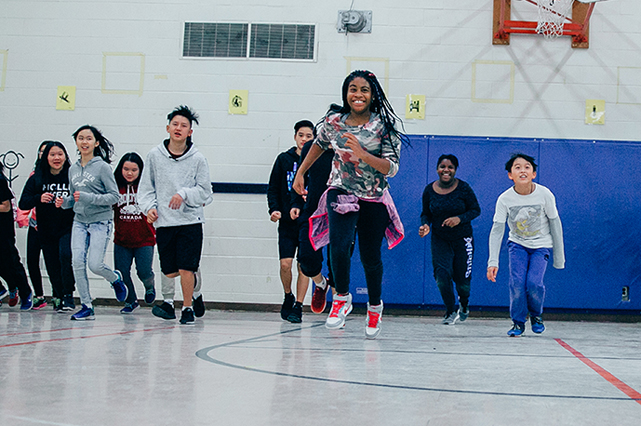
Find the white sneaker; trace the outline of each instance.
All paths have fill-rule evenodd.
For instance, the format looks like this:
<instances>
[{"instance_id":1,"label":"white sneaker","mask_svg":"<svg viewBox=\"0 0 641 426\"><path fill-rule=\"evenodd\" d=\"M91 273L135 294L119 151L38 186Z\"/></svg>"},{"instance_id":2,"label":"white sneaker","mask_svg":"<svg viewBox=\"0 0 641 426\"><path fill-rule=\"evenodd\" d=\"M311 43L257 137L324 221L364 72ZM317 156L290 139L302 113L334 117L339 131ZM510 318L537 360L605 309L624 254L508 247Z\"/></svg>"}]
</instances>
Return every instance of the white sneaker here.
<instances>
[{"instance_id":1,"label":"white sneaker","mask_svg":"<svg viewBox=\"0 0 641 426\"><path fill-rule=\"evenodd\" d=\"M370 306L368 301L368 306L366 324L366 339L375 339L379 334L381 330L382 315L383 309L383 302L382 299L380 304L376 306Z\"/></svg>"},{"instance_id":2,"label":"white sneaker","mask_svg":"<svg viewBox=\"0 0 641 426\"><path fill-rule=\"evenodd\" d=\"M347 295L343 296L336 294L333 299L332 308L328 317L325 324L326 328L331 329L339 329L345 326L345 322L346 317L352 310L352 296L349 292Z\"/></svg>"},{"instance_id":3,"label":"white sneaker","mask_svg":"<svg viewBox=\"0 0 641 426\"><path fill-rule=\"evenodd\" d=\"M445 316L442 321L442 324L449 325L454 325L459 318L459 314L458 310L453 312L449 315Z\"/></svg>"}]
</instances>

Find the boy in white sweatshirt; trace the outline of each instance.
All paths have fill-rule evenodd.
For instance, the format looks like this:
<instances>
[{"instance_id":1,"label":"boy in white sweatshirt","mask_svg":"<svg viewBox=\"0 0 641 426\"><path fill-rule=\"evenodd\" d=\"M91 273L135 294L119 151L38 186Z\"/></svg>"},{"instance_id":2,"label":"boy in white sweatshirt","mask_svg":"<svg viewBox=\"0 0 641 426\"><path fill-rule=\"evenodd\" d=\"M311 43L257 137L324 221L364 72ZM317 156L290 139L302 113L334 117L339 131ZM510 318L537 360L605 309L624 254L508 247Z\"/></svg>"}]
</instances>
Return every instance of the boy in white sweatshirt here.
<instances>
[{"instance_id":1,"label":"boy in white sweatshirt","mask_svg":"<svg viewBox=\"0 0 641 426\"><path fill-rule=\"evenodd\" d=\"M188 106L181 106L174 109L168 116L167 131L170 137L148 153L139 188L139 203L149 222L154 223L162 273L171 279L180 275L183 298L183 305L180 324L194 324L194 314L199 317L204 314L204 306L202 294L194 294L195 281L202 250L204 214L203 207L213 201L208 162L192 143L191 139L193 122L198 123L198 117ZM176 319L173 300L165 300L162 304L154 307L152 313L165 319ZM192 297L195 301L192 309Z\"/></svg>"}]
</instances>

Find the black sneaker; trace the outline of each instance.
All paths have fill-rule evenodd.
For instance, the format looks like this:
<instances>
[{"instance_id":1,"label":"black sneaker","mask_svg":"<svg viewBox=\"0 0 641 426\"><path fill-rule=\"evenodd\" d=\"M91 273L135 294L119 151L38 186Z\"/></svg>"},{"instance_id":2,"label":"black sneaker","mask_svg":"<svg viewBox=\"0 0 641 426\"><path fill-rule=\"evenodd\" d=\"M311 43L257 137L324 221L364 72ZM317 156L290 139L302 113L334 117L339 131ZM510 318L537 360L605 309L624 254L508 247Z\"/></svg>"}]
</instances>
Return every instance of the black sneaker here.
<instances>
[{"instance_id":1,"label":"black sneaker","mask_svg":"<svg viewBox=\"0 0 641 426\"><path fill-rule=\"evenodd\" d=\"M61 301L60 310L63 311L71 311L75 310L76 307L74 302L73 295L69 294L64 296Z\"/></svg>"},{"instance_id":2,"label":"black sneaker","mask_svg":"<svg viewBox=\"0 0 641 426\"><path fill-rule=\"evenodd\" d=\"M280 311L281 317L284 320L288 320L289 315L291 312L293 308L295 303L295 299L294 295L290 292L291 293L286 294Z\"/></svg>"},{"instance_id":3,"label":"black sneaker","mask_svg":"<svg viewBox=\"0 0 641 426\"><path fill-rule=\"evenodd\" d=\"M53 297L52 300L52 306L54 311L58 313L61 313L62 311L62 300L59 298Z\"/></svg>"},{"instance_id":4,"label":"black sneaker","mask_svg":"<svg viewBox=\"0 0 641 426\"><path fill-rule=\"evenodd\" d=\"M180 318L180 323L184 325L193 325L195 322L194 313L193 309L189 308L187 308L182 310L181 319Z\"/></svg>"},{"instance_id":5,"label":"black sneaker","mask_svg":"<svg viewBox=\"0 0 641 426\"><path fill-rule=\"evenodd\" d=\"M195 316L200 318L200 317L204 316L205 312L205 307L202 294L197 298L193 299L193 308Z\"/></svg>"},{"instance_id":6,"label":"black sneaker","mask_svg":"<svg viewBox=\"0 0 641 426\"><path fill-rule=\"evenodd\" d=\"M167 320L171 320L176 319L175 310L174 306L173 306L167 302L163 302L161 305L157 305L153 306L152 311L153 315Z\"/></svg>"},{"instance_id":7,"label":"black sneaker","mask_svg":"<svg viewBox=\"0 0 641 426\"><path fill-rule=\"evenodd\" d=\"M290 312L286 320L292 323L301 323L302 321L302 303L298 302L296 302Z\"/></svg>"}]
</instances>

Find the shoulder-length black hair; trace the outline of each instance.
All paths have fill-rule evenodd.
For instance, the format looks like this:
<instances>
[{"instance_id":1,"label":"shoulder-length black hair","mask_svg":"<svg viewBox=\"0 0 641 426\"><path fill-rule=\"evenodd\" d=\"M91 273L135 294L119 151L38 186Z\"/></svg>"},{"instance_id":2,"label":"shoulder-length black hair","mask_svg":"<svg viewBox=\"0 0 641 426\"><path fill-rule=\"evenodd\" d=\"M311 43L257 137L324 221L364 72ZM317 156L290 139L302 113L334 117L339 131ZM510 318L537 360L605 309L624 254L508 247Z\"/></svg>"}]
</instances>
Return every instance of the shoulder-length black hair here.
<instances>
[{"instance_id":1,"label":"shoulder-length black hair","mask_svg":"<svg viewBox=\"0 0 641 426\"><path fill-rule=\"evenodd\" d=\"M57 147L63 150L66 158L61 171L62 175L68 177L68 171L71 165L70 159L65 147L61 142L57 141L47 141L47 143L40 161L37 162L34 173L35 173L36 177L41 182L46 182L51 176L51 168L48 161L48 156L50 152L53 147Z\"/></svg>"},{"instance_id":2,"label":"shoulder-length black hair","mask_svg":"<svg viewBox=\"0 0 641 426\"><path fill-rule=\"evenodd\" d=\"M138 153L134 152L130 152L123 155L114 171L114 176L117 184L119 188L125 187L129 184L124 177L122 171L125 162L129 161L134 163L138 165L139 169L139 174L136 180L130 184L137 186L139 183L141 178L144 165L142 159Z\"/></svg>"}]
</instances>

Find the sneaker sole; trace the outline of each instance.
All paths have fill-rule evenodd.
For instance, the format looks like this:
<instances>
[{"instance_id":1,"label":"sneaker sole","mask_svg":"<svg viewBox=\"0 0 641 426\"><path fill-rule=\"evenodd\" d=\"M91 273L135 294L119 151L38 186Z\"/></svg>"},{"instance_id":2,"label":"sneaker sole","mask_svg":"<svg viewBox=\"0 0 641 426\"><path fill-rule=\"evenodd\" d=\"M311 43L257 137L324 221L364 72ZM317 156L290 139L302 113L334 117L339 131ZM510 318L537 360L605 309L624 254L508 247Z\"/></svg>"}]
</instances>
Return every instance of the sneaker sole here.
<instances>
[{"instance_id":1,"label":"sneaker sole","mask_svg":"<svg viewBox=\"0 0 641 426\"><path fill-rule=\"evenodd\" d=\"M302 323L302 318L298 318L300 317L294 315L290 315L287 319L288 322L297 324L298 323Z\"/></svg>"},{"instance_id":2,"label":"sneaker sole","mask_svg":"<svg viewBox=\"0 0 641 426\"><path fill-rule=\"evenodd\" d=\"M156 310L152 308L152 315L154 315L156 317L166 320L175 320L176 318L175 314L173 317L172 317L168 315L165 311L163 311L159 308L157 308L161 311L160 313Z\"/></svg>"},{"instance_id":3,"label":"sneaker sole","mask_svg":"<svg viewBox=\"0 0 641 426\"><path fill-rule=\"evenodd\" d=\"M380 328L376 329L372 329L368 327L366 329L366 338L369 339L376 339L380 333L381 329ZM369 330L374 330L376 331L372 334L369 333Z\"/></svg>"},{"instance_id":4,"label":"sneaker sole","mask_svg":"<svg viewBox=\"0 0 641 426\"><path fill-rule=\"evenodd\" d=\"M73 321L84 321L95 320L95 316L84 317L82 318L77 318L72 316L71 319Z\"/></svg>"},{"instance_id":5,"label":"sneaker sole","mask_svg":"<svg viewBox=\"0 0 641 426\"><path fill-rule=\"evenodd\" d=\"M185 321L184 323L181 319L180 324L183 325L195 325L195 321Z\"/></svg>"}]
</instances>

